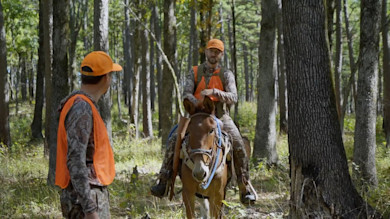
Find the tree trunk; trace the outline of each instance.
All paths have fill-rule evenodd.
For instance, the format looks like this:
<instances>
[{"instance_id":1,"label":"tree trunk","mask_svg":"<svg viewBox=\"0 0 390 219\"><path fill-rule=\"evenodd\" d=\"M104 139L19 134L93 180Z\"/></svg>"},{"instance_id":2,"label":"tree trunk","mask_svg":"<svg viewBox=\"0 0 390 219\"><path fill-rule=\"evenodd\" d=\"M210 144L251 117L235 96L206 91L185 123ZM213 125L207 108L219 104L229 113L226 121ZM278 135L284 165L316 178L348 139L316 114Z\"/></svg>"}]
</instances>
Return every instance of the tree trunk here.
<instances>
[{"instance_id":1,"label":"tree trunk","mask_svg":"<svg viewBox=\"0 0 390 219\"><path fill-rule=\"evenodd\" d=\"M243 51L244 67L245 85L245 101L249 102L250 95L249 90L249 75L248 58L248 49L245 43L243 41L242 45ZM245 39L244 41L246 41Z\"/></svg>"},{"instance_id":2,"label":"tree trunk","mask_svg":"<svg viewBox=\"0 0 390 219\"><path fill-rule=\"evenodd\" d=\"M368 185L377 185L375 158L376 144L376 114L377 92L379 43L380 17L381 2L372 0L361 0L361 7L360 40L360 47L358 77L358 84L356 110L356 119L354 139L354 149L353 162L357 165L353 172L354 176L362 183L368 183Z\"/></svg>"},{"instance_id":3,"label":"tree trunk","mask_svg":"<svg viewBox=\"0 0 390 219\"><path fill-rule=\"evenodd\" d=\"M164 65L162 79L162 93L160 93L161 97L161 108L160 109L162 117L160 121L161 122L162 136L162 148L165 148L165 144L172 126L173 117L172 112L172 104L173 100L172 96L173 90L173 76L170 71L167 64L165 62ZM171 65L175 66L176 62L175 58L176 48L175 42L176 28L175 5L175 0L165 0L164 3L164 51Z\"/></svg>"},{"instance_id":4,"label":"tree trunk","mask_svg":"<svg viewBox=\"0 0 390 219\"><path fill-rule=\"evenodd\" d=\"M43 11L44 9L43 0L39 0L39 41L38 56L38 60L36 80L36 89L34 115L33 121L31 125L32 138L39 138L37 139L43 138L42 131L42 113L44 98L44 74L45 68L44 37L44 22Z\"/></svg>"},{"instance_id":5,"label":"tree trunk","mask_svg":"<svg viewBox=\"0 0 390 219\"><path fill-rule=\"evenodd\" d=\"M103 51L108 53L109 49L108 34L109 29L108 24L108 10L109 6L108 4L108 0L94 0L94 51ZM111 115L111 107L110 88L100 99L98 103L99 107L100 114L102 118L106 125L107 130L110 140L112 136Z\"/></svg>"},{"instance_id":6,"label":"tree trunk","mask_svg":"<svg viewBox=\"0 0 390 219\"><path fill-rule=\"evenodd\" d=\"M81 28L84 16L84 15L80 13L86 13L87 9L87 7L86 3L81 1L71 0L70 3L70 19L69 24L70 28L70 32L69 55L69 78L70 90L73 90L75 86L77 86L75 79L76 79L76 75L78 71L76 65L76 48L78 36Z\"/></svg>"},{"instance_id":7,"label":"tree trunk","mask_svg":"<svg viewBox=\"0 0 390 219\"><path fill-rule=\"evenodd\" d=\"M130 116L135 128L135 138L139 138L139 126L138 122L139 116L139 105L140 85L140 81L141 63L141 39L142 35L141 34L142 30L140 22L142 21L137 21L136 23L134 41L135 42L133 47L134 53L134 72L133 79L132 100L132 109L131 114ZM138 15L138 17L142 17L141 13L137 11ZM141 1L137 1L138 4L141 4Z\"/></svg>"},{"instance_id":8,"label":"tree trunk","mask_svg":"<svg viewBox=\"0 0 390 219\"><path fill-rule=\"evenodd\" d=\"M49 140L50 150L49 177L50 183L54 183L55 173L55 169L57 146L57 133L59 117L59 113L57 110L61 100L69 94L68 75L68 50L69 28L69 17L64 15L69 15L69 0L65 0L63 1L53 1L53 64L52 85L52 89L56 91L51 93L51 99L52 103L50 111L50 128L53 134L51 135Z\"/></svg>"},{"instance_id":9,"label":"tree trunk","mask_svg":"<svg viewBox=\"0 0 390 219\"><path fill-rule=\"evenodd\" d=\"M154 58L155 50L154 39L153 41L151 35L148 31L149 44L150 44L149 58L150 72L150 95L151 109L153 113L155 110L156 86L155 85L155 76L154 71L155 73L155 63ZM154 27L155 21L154 21L156 18L155 13L152 12L150 20L150 30L153 31L154 31ZM155 3L154 0L151 4L152 11L155 7Z\"/></svg>"},{"instance_id":10,"label":"tree trunk","mask_svg":"<svg viewBox=\"0 0 390 219\"><path fill-rule=\"evenodd\" d=\"M6 40L6 36L4 22L3 7L0 1L0 148L4 145L11 148L11 142L9 122L9 104L7 80L8 75L7 72L7 55Z\"/></svg>"},{"instance_id":11,"label":"tree trunk","mask_svg":"<svg viewBox=\"0 0 390 219\"><path fill-rule=\"evenodd\" d=\"M148 45L149 41L149 32L144 28L141 32L141 36L142 68L142 85L143 83L142 90L142 99L143 103L142 107L143 115L143 131L144 137L148 138L149 137L153 137L152 120L151 104L150 83L150 74L151 76L150 67L150 58ZM145 17L146 11L145 9L142 9L141 16L143 18ZM141 21L145 23L148 21L145 19Z\"/></svg>"},{"instance_id":12,"label":"tree trunk","mask_svg":"<svg viewBox=\"0 0 390 219\"><path fill-rule=\"evenodd\" d=\"M165 119L162 116L162 107L163 103L162 94L163 93L162 86L162 75L163 60L161 52L158 50L156 50L156 58L157 82L158 104L159 122L158 124L159 136L162 136L162 129L161 125L163 122L161 121ZM152 13L153 13L155 14L155 18L154 31L156 38L156 44L162 45L161 44L161 27L160 22L159 9L157 4L155 4Z\"/></svg>"},{"instance_id":13,"label":"tree trunk","mask_svg":"<svg viewBox=\"0 0 390 219\"><path fill-rule=\"evenodd\" d=\"M22 54L21 52L21 66L20 77L21 93L22 97L22 101L26 101L27 99L27 68L26 59L27 54L23 52Z\"/></svg>"},{"instance_id":14,"label":"tree trunk","mask_svg":"<svg viewBox=\"0 0 390 219\"><path fill-rule=\"evenodd\" d=\"M278 8L277 21L278 43L277 50L278 56L277 54L278 60L278 87L279 99L278 97L279 103L279 115L280 113L279 123L280 133L287 134L288 129L287 112L287 98L286 75L286 65L285 61L284 40L283 30L282 11L282 7L281 0L278 0Z\"/></svg>"},{"instance_id":15,"label":"tree trunk","mask_svg":"<svg viewBox=\"0 0 390 219\"><path fill-rule=\"evenodd\" d=\"M389 31L389 25L387 21L387 0L382 0L382 33L383 55L383 88L384 86L383 93L383 130L385 134L386 138L386 147L388 148L390 144L390 54Z\"/></svg>"},{"instance_id":16,"label":"tree trunk","mask_svg":"<svg viewBox=\"0 0 390 219\"><path fill-rule=\"evenodd\" d=\"M83 0L85 9L83 16L83 32L84 30L83 38L84 50L86 51L90 51L90 43L88 37L89 33L88 26L89 21L88 20L88 11L89 7L88 6L88 1L90 0Z\"/></svg>"},{"instance_id":17,"label":"tree trunk","mask_svg":"<svg viewBox=\"0 0 390 219\"><path fill-rule=\"evenodd\" d=\"M355 96L355 95L352 94L355 93L355 83L356 65L353 53L352 36L351 32L349 29L349 22L347 10L347 4L346 0L343 0L343 9L345 24L345 29L347 37L348 47L349 61L351 73L350 77L345 87L344 86L343 98L340 116L339 121L340 119L341 131L343 132L344 123L343 123L348 103L349 96L351 95L353 101ZM350 108L354 109L354 106Z\"/></svg>"},{"instance_id":18,"label":"tree trunk","mask_svg":"<svg viewBox=\"0 0 390 219\"><path fill-rule=\"evenodd\" d=\"M340 119L341 111L341 97L342 99L341 92L341 84L342 62L343 58L342 53L342 22L341 18L342 14L341 15L342 9L341 0L337 0L336 2L335 0L336 14L336 36L335 34L336 40L335 48L334 69L335 87L336 103L337 111ZM343 121L339 120L340 124L344 122ZM343 127L342 124L341 127Z\"/></svg>"},{"instance_id":19,"label":"tree trunk","mask_svg":"<svg viewBox=\"0 0 390 219\"><path fill-rule=\"evenodd\" d=\"M51 131L51 117L52 101L51 93L52 89L52 42L53 14L52 0L43 0L44 10L43 8L43 12L44 44L44 54L45 71L44 75L45 87L45 103L46 107L45 114L45 137L44 152L45 156L49 156L50 146L50 142L51 136L58 134ZM49 168L48 181L49 186L54 184L54 172L50 172ZM54 165L55 167L55 162L48 165Z\"/></svg>"},{"instance_id":20,"label":"tree trunk","mask_svg":"<svg viewBox=\"0 0 390 219\"><path fill-rule=\"evenodd\" d=\"M237 83L238 76L237 65L236 46L236 26L235 7L235 0L231 0L231 4L232 22L232 28L233 26L232 35L232 68L235 78L236 86L238 89ZM238 123L238 111L239 99L236 104L234 106L234 121L237 125ZM237 93L239 93L239 92L237 88Z\"/></svg>"},{"instance_id":21,"label":"tree trunk","mask_svg":"<svg viewBox=\"0 0 390 219\"><path fill-rule=\"evenodd\" d=\"M131 43L132 33L130 32L131 26L131 24L129 14L129 0L124 0L124 13L125 17L124 24L124 37L123 35L124 46L123 50L124 56L124 70L123 68L124 76L124 81L123 86L125 97L125 102L128 106L128 114L130 115L132 111L132 104L131 100L132 92L132 87L133 69L134 71L133 64L133 59L131 51L132 44Z\"/></svg>"},{"instance_id":22,"label":"tree trunk","mask_svg":"<svg viewBox=\"0 0 390 219\"><path fill-rule=\"evenodd\" d=\"M198 2L197 0L193 0L193 4L194 4L191 9L191 35L193 35L192 48L191 46L192 50L190 51L192 54L192 65L198 65L199 63L199 48L198 37L197 18L197 8Z\"/></svg>"},{"instance_id":23,"label":"tree trunk","mask_svg":"<svg viewBox=\"0 0 390 219\"><path fill-rule=\"evenodd\" d=\"M256 130L254 144L254 151L253 156L258 159L267 158L267 163L270 165L276 165L278 162L278 155L276 149L276 107L275 90L276 68L276 18L278 6L277 4L277 0L266 0L261 2L262 14L259 53L259 75L257 83L258 89L258 98L257 111Z\"/></svg>"},{"instance_id":24,"label":"tree trunk","mask_svg":"<svg viewBox=\"0 0 390 219\"><path fill-rule=\"evenodd\" d=\"M290 218L368 218L375 213L374 209L363 201L354 187L350 177L339 124L331 76L330 60L325 30L326 20L324 1L302 0L295 1L283 0L283 16L284 26L288 96L288 106L289 110L288 117L289 124L288 137L290 156L291 191L290 206Z\"/></svg>"},{"instance_id":25,"label":"tree trunk","mask_svg":"<svg viewBox=\"0 0 390 219\"><path fill-rule=\"evenodd\" d=\"M223 15L223 10L222 1L220 1L219 12L220 32L220 39L222 42L226 42L225 41L224 35L225 37L224 28L224 23L225 21ZM224 54L223 59L224 57L223 66L224 66L228 69L230 68L228 60L227 50L225 46Z\"/></svg>"}]
</instances>

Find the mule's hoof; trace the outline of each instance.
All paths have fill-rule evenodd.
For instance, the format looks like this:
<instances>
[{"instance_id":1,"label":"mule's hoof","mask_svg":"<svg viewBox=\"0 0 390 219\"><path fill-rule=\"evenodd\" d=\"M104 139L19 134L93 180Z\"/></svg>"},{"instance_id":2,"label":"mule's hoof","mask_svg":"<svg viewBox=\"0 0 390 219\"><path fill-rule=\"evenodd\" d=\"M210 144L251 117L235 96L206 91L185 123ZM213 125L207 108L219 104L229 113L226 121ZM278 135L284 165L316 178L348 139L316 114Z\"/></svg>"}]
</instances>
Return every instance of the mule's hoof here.
<instances>
[{"instance_id":1,"label":"mule's hoof","mask_svg":"<svg viewBox=\"0 0 390 219\"><path fill-rule=\"evenodd\" d=\"M240 196L240 200L242 204L253 204L256 200L256 198L254 194L250 194L249 192L245 194L243 194Z\"/></svg>"},{"instance_id":2,"label":"mule's hoof","mask_svg":"<svg viewBox=\"0 0 390 219\"><path fill-rule=\"evenodd\" d=\"M167 188L167 184L165 183L160 182L159 184L152 186L150 190L152 195L157 197L160 198L166 197L168 193Z\"/></svg>"}]
</instances>

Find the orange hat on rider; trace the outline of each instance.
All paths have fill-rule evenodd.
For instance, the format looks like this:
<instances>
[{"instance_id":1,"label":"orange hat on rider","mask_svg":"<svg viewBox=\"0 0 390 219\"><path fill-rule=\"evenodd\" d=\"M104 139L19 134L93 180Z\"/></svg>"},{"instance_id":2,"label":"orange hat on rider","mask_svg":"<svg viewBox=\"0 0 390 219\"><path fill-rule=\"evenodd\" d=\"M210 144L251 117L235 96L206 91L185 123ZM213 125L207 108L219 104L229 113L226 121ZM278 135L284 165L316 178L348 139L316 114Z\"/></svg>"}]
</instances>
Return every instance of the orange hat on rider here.
<instances>
[{"instance_id":1,"label":"orange hat on rider","mask_svg":"<svg viewBox=\"0 0 390 219\"><path fill-rule=\"evenodd\" d=\"M211 39L207 44L206 48L209 49L214 48L220 50L222 53L224 50L224 44L221 40L217 39Z\"/></svg>"},{"instance_id":2,"label":"orange hat on rider","mask_svg":"<svg viewBox=\"0 0 390 219\"><path fill-rule=\"evenodd\" d=\"M110 56L106 53L102 51L96 51L89 53L84 59L81 64L80 70L83 75L90 76L99 76L104 75L113 71L121 71L122 67L118 64L114 63L113 62ZM89 68L87 72L85 69L85 67Z\"/></svg>"}]
</instances>

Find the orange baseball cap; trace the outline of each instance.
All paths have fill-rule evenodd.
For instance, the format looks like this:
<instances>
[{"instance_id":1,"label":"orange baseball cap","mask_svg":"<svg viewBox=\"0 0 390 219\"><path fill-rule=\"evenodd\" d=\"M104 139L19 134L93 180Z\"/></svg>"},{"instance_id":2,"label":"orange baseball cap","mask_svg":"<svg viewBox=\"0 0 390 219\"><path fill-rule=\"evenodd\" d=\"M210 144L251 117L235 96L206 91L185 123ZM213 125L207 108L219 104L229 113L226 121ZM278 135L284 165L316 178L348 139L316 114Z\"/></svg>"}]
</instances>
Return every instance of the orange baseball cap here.
<instances>
[{"instance_id":1,"label":"orange baseball cap","mask_svg":"<svg viewBox=\"0 0 390 219\"><path fill-rule=\"evenodd\" d=\"M206 48L208 49L215 48L223 52L224 50L224 44L221 40L217 39L210 39L212 40L208 41Z\"/></svg>"},{"instance_id":2,"label":"orange baseball cap","mask_svg":"<svg viewBox=\"0 0 390 219\"><path fill-rule=\"evenodd\" d=\"M114 63L113 62L110 56L106 53L102 51L95 51L90 53L84 58L84 59L81 64L80 70L83 75L92 76L100 76L115 71L121 71L122 67L118 64ZM84 71L83 72L83 67L88 67L90 68L92 72Z\"/></svg>"}]
</instances>

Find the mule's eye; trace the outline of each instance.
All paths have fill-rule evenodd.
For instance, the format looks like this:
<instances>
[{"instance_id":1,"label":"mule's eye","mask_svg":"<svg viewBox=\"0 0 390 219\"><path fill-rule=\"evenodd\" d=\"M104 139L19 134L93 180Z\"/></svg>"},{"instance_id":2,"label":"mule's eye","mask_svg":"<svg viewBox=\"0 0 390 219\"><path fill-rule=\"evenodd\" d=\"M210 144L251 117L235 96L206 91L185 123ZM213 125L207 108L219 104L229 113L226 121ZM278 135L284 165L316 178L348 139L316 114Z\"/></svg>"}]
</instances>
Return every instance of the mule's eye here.
<instances>
[{"instance_id":1,"label":"mule's eye","mask_svg":"<svg viewBox=\"0 0 390 219\"><path fill-rule=\"evenodd\" d=\"M211 129L209 132L209 134L212 134L214 131L214 129Z\"/></svg>"}]
</instances>

